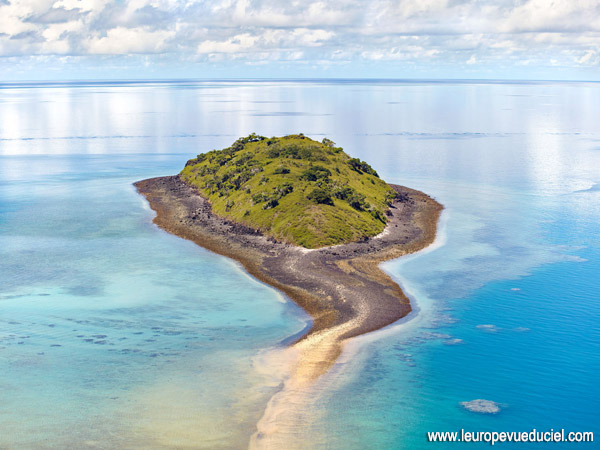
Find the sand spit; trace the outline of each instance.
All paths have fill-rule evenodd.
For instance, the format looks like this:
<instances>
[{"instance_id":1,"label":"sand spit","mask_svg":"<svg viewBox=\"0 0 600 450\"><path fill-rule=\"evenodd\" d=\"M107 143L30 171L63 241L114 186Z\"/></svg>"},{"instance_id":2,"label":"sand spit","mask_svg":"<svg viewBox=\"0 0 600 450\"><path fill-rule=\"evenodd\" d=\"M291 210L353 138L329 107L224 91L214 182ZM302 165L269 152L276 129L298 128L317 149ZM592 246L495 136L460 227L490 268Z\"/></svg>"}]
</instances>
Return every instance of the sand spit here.
<instances>
[{"instance_id":1,"label":"sand spit","mask_svg":"<svg viewBox=\"0 0 600 450\"><path fill-rule=\"evenodd\" d=\"M280 406L285 404L289 413L289 404L300 403L307 397L303 394L318 377L328 371L340 354L345 340L387 326L411 312L410 302L396 283L378 267L379 263L418 251L434 241L438 219L443 206L423 193L406 187L391 185L400 195L393 205L385 231L376 237L363 241L310 251L266 237L258 231L222 218L212 213L209 202L177 176L151 178L135 183L136 189L145 196L156 215L154 222L168 232L193 241L202 247L240 262L251 275L283 292L312 316L313 324L309 331L292 345L295 356L292 371L283 388L270 402L251 442L251 448L270 448L279 427L289 428L276 417L282 413Z\"/></svg>"}]
</instances>

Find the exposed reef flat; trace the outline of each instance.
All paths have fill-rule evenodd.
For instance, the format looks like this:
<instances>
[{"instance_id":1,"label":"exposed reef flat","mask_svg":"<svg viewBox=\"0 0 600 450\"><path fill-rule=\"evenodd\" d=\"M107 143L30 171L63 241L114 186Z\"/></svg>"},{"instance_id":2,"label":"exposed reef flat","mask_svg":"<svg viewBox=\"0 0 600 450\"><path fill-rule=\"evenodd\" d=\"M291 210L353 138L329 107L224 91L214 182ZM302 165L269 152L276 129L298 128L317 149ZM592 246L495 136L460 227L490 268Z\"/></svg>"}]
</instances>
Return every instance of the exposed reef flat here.
<instances>
[{"instance_id":1,"label":"exposed reef flat","mask_svg":"<svg viewBox=\"0 0 600 450\"><path fill-rule=\"evenodd\" d=\"M313 319L312 328L293 345L299 351L297 364L292 377L297 384L306 385L327 371L340 354L344 340L382 328L407 315L411 310L410 302L397 284L378 267L379 263L418 251L433 242L442 206L424 193L398 185L390 185L398 194L389 211L386 229L377 236L358 242L311 250L276 241L256 230L220 217L213 213L209 202L196 190L176 175L149 179L135 183L136 189L145 196L156 215L154 222L166 231L194 242L207 249L240 262L251 275L283 292L306 311Z\"/></svg>"}]
</instances>

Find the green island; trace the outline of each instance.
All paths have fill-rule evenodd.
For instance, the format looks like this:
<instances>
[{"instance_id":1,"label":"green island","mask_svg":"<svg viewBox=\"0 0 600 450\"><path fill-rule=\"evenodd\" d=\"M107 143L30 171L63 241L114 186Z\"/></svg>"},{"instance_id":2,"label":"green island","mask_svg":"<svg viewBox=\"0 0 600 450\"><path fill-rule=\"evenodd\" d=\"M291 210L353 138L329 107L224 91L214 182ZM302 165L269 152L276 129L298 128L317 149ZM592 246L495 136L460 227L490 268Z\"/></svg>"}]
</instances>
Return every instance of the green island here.
<instances>
[{"instance_id":1,"label":"green island","mask_svg":"<svg viewBox=\"0 0 600 450\"><path fill-rule=\"evenodd\" d=\"M318 142L301 134L269 138L252 134L234 142L230 147L201 154L190 160L180 174L137 181L135 186L156 213L153 222L164 230L239 262L250 275L283 293L308 313L312 320L303 332L288 339L284 359L288 365L288 379L274 396L258 425L251 446L269 446L278 429L270 424L277 423L293 427L299 419L292 405L304 404L314 382L334 365L350 339L385 327L406 316L411 310L410 300L395 281L378 267L381 262L419 251L434 242L442 205L424 193L405 186L385 183L369 164L346 154L328 138Z\"/></svg>"},{"instance_id":2,"label":"green island","mask_svg":"<svg viewBox=\"0 0 600 450\"><path fill-rule=\"evenodd\" d=\"M387 222L386 214L397 194L366 162L351 157L327 138L319 142L300 134L269 138L252 134L235 141L230 147L201 154L188 161L180 176L189 184L193 186L210 201L214 213L256 229L278 240L311 249L363 240L381 233Z\"/></svg>"}]
</instances>

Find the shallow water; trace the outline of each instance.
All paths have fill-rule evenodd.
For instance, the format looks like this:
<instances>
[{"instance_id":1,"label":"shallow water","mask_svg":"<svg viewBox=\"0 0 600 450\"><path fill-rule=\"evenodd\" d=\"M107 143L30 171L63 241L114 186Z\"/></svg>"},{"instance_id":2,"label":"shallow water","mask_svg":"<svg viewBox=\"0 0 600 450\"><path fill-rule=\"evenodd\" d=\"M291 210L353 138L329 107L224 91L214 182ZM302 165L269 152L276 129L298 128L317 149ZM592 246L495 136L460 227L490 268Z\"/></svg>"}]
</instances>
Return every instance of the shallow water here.
<instances>
[{"instance_id":1,"label":"shallow water","mask_svg":"<svg viewBox=\"0 0 600 450\"><path fill-rule=\"evenodd\" d=\"M600 392L596 379L600 369L600 124L600 85L580 83L271 82L217 82L89 83L50 85L0 85L0 428L0 448L166 448L188 445L199 448L244 448L282 376L272 365L283 340L306 326L305 315L271 289L248 277L236 264L159 230L151 224L152 213L130 184L139 179L178 172L188 158L204 151L229 145L237 137L255 131L266 136L300 132L315 138L330 137L351 154L370 161L384 179L424 190L445 205L440 245L433 250L383 266L410 292L418 311L400 325L350 343L341 363L315 386L309 410L289 442L304 448L429 448L426 431L528 431L532 428L598 432ZM467 411L459 403L481 398L498 402L500 413L488 416Z\"/></svg>"}]
</instances>

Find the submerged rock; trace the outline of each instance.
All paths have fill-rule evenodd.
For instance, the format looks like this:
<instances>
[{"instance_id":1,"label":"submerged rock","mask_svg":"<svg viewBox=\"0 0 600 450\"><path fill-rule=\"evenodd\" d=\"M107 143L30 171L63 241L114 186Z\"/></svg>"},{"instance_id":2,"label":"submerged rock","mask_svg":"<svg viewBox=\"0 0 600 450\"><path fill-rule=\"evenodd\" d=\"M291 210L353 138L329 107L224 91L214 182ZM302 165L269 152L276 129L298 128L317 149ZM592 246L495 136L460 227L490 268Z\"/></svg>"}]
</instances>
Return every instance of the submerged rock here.
<instances>
[{"instance_id":1,"label":"submerged rock","mask_svg":"<svg viewBox=\"0 0 600 450\"><path fill-rule=\"evenodd\" d=\"M500 405L494 401L482 399L476 399L471 401L461 402L461 405L466 409L473 412L485 414L497 414L500 410Z\"/></svg>"}]
</instances>

